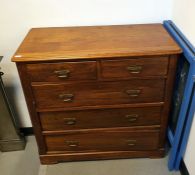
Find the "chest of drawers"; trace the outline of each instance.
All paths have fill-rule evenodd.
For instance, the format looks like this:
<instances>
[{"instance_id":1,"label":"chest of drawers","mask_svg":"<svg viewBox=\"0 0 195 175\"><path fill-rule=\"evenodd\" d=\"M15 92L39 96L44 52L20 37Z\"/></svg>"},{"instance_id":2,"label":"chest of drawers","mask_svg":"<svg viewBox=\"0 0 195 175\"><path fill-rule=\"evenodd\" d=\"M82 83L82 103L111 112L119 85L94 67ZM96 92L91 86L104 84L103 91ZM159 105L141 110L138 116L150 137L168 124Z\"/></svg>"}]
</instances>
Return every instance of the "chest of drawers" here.
<instances>
[{"instance_id":1,"label":"chest of drawers","mask_svg":"<svg viewBox=\"0 0 195 175\"><path fill-rule=\"evenodd\" d=\"M148 25L99 26L95 27L72 27L50 28L37 28L30 31L13 57L12 61L16 62L34 130L39 149L40 159L43 164L49 164L64 161L87 160L119 158L148 157L162 157L164 153L165 138L172 91L177 62L181 50L172 39L161 24L150 24Z\"/></svg>"}]
</instances>

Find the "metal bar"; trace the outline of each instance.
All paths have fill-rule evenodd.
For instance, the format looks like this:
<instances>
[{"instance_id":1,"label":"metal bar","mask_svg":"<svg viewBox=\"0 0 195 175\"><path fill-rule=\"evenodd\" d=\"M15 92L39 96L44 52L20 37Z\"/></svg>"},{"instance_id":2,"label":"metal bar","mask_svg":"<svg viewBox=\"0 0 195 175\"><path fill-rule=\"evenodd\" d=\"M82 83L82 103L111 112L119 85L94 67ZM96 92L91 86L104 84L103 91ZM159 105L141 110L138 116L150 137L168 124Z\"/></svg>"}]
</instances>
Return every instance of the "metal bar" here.
<instances>
[{"instance_id":1,"label":"metal bar","mask_svg":"<svg viewBox=\"0 0 195 175\"><path fill-rule=\"evenodd\" d=\"M179 45L182 48L183 52L184 55L189 62L190 63L194 61L195 59L195 49L192 45L182 33L176 26L173 22L169 20L170 21L164 21L164 23L163 23L165 28L166 28L169 33L175 40Z\"/></svg>"},{"instance_id":2,"label":"metal bar","mask_svg":"<svg viewBox=\"0 0 195 175\"><path fill-rule=\"evenodd\" d=\"M25 148L25 140L21 133L20 133L14 116L15 116L11 106L8 100L8 99L4 86L1 76L4 74L1 71L0 73L0 115L1 113L0 120L0 150L3 151L11 151L20 150Z\"/></svg>"},{"instance_id":3,"label":"metal bar","mask_svg":"<svg viewBox=\"0 0 195 175\"><path fill-rule=\"evenodd\" d=\"M172 147L174 139L173 133L170 128L169 126L168 129L168 136L169 142Z\"/></svg>"}]
</instances>

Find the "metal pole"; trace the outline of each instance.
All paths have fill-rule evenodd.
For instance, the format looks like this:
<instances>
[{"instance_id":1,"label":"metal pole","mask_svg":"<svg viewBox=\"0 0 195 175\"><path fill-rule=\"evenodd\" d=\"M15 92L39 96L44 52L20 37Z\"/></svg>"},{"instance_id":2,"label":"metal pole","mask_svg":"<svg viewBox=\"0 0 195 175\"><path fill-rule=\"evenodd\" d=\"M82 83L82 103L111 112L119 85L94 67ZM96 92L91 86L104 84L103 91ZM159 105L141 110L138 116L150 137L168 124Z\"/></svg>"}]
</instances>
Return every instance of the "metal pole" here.
<instances>
[{"instance_id":1,"label":"metal pole","mask_svg":"<svg viewBox=\"0 0 195 175\"><path fill-rule=\"evenodd\" d=\"M25 148L26 143L23 135L20 133L15 121L14 114L10 104L7 97L5 89L3 84L2 77L3 73L1 71L0 74L0 151L10 151L21 150ZM1 61L1 57L0 59Z\"/></svg>"}]
</instances>

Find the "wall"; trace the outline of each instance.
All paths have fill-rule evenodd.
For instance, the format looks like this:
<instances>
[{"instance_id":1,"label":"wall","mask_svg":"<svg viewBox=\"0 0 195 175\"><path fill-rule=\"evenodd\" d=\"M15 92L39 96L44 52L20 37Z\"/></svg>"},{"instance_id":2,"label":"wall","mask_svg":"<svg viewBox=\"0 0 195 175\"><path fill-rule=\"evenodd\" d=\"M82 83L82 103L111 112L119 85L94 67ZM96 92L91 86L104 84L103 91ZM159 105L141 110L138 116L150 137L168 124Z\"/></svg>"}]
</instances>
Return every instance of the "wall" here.
<instances>
[{"instance_id":1,"label":"wall","mask_svg":"<svg viewBox=\"0 0 195 175\"><path fill-rule=\"evenodd\" d=\"M15 107L16 112L19 117L21 127L29 127L31 124L27 110L24 98L18 76L16 68L14 63L11 63L10 59L28 31L31 27L56 26L66 26L89 25L98 25L121 24L148 23L152 23L161 22L166 19L170 19L171 17L172 1L170 0L123 0L27 0L1 0L0 11L0 55L4 56L1 66L5 74L4 79L5 83L9 88L13 95L11 99Z\"/></svg>"},{"instance_id":2,"label":"wall","mask_svg":"<svg viewBox=\"0 0 195 175\"><path fill-rule=\"evenodd\" d=\"M173 20L180 29L195 47L195 1L193 0L174 0L173 9ZM184 161L190 174L193 175L195 174L195 165L194 167L195 157L195 119L192 124L192 126L190 134L186 152L184 157Z\"/></svg>"}]
</instances>

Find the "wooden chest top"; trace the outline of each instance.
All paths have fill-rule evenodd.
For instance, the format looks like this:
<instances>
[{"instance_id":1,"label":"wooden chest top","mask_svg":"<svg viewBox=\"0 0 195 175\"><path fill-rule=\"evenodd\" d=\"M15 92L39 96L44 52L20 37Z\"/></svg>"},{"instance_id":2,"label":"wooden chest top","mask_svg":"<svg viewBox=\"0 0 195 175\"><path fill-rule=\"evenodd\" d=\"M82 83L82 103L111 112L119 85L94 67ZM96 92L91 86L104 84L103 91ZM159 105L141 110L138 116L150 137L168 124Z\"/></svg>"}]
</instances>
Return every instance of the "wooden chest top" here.
<instances>
[{"instance_id":1,"label":"wooden chest top","mask_svg":"<svg viewBox=\"0 0 195 175\"><path fill-rule=\"evenodd\" d=\"M31 29L22 43L13 57L11 61L17 62L46 61L64 60L79 59L88 58L86 59L113 57L118 57L157 55L161 55L176 54L181 53L181 49L177 45L164 28L162 24L142 24L140 25L128 25L106 26L71 27L40 28Z\"/></svg>"}]
</instances>

